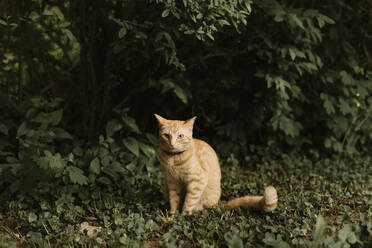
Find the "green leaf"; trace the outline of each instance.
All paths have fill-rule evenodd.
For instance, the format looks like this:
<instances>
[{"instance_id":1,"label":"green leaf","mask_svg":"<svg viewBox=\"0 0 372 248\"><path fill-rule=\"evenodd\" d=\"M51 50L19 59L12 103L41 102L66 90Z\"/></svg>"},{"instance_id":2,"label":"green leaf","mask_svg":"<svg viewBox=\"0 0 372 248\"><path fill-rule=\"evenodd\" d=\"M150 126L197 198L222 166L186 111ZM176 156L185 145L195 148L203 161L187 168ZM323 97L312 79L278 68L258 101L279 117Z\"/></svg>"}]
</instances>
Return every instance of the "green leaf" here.
<instances>
[{"instance_id":1,"label":"green leaf","mask_svg":"<svg viewBox=\"0 0 372 248\"><path fill-rule=\"evenodd\" d=\"M140 134L140 131L135 121L136 120L128 116L123 116L122 119L125 124L134 132L138 134Z\"/></svg>"},{"instance_id":2,"label":"green leaf","mask_svg":"<svg viewBox=\"0 0 372 248\"><path fill-rule=\"evenodd\" d=\"M158 140L155 135L148 133L146 133L146 137L149 142L155 147L157 147L158 143Z\"/></svg>"},{"instance_id":3,"label":"green leaf","mask_svg":"<svg viewBox=\"0 0 372 248\"><path fill-rule=\"evenodd\" d=\"M176 46L173 39L172 39L171 35L167 32L163 32L165 31L161 32L157 35L160 35L160 37L163 36L166 40L168 44L172 50L173 51L175 52L176 50Z\"/></svg>"},{"instance_id":4,"label":"green leaf","mask_svg":"<svg viewBox=\"0 0 372 248\"><path fill-rule=\"evenodd\" d=\"M240 237L236 234L234 234L228 242L228 247L231 248L242 248L244 247L243 242Z\"/></svg>"},{"instance_id":5,"label":"green leaf","mask_svg":"<svg viewBox=\"0 0 372 248\"><path fill-rule=\"evenodd\" d=\"M265 238L261 241L265 242L263 243L270 246L273 246L274 245L276 241L275 234L274 234L267 232L265 234Z\"/></svg>"},{"instance_id":6,"label":"green leaf","mask_svg":"<svg viewBox=\"0 0 372 248\"><path fill-rule=\"evenodd\" d=\"M63 112L62 108L58 110L53 112L48 113L42 112L32 119L30 120L33 122L34 122L46 125L47 126L50 124L55 126L58 125L62 118Z\"/></svg>"},{"instance_id":7,"label":"green leaf","mask_svg":"<svg viewBox=\"0 0 372 248\"><path fill-rule=\"evenodd\" d=\"M274 16L275 14L274 21L277 22L282 22L285 18L286 13L283 9L277 8L273 11Z\"/></svg>"},{"instance_id":8,"label":"green leaf","mask_svg":"<svg viewBox=\"0 0 372 248\"><path fill-rule=\"evenodd\" d=\"M0 124L0 132L2 133L6 136L8 136L8 131L9 131L7 126L3 124Z\"/></svg>"},{"instance_id":9,"label":"green leaf","mask_svg":"<svg viewBox=\"0 0 372 248\"><path fill-rule=\"evenodd\" d=\"M248 12L250 14L252 10L252 5L251 7L252 2L250 1L244 1L246 9Z\"/></svg>"},{"instance_id":10,"label":"green leaf","mask_svg":"<svg viewBox=\"0 0 372 248\"><path fill-rule=\"evenodd\" d=\"M94 158L90 163L90 167L89 168L92 173L93 171L93 173L98 175L100 172L101 167L100 166L100 162L98 158Z\"/></svg>"},{"instance_id":11,"label":"green leaf","mask_svg":"<svg viewBox=\"0 0 372 248\"><path fill-rule=\"evenodd\" d=\"M230 24L227 20L221 19L222 20L218 20L218 24L222 26L230 26Z\"/></svg>"},{"instance_id":12,"label":"green leaf","mask_svg":"<svg viewBox=\"0 0 372 248\"><path fill-rule=\"evenodd\" d=\"M103 184L110 185L112 185L112 182L109 178L105 177L100 177L96 180L99 182Z\"/></svg>"},{"instance_id":13,"label":"green leaf","mask_svg":"<svg viewBox=\"0 0 372 248\"><path fill-rule=\"evenodd\" d=\"M74 35L70 30L65 28L66 29L62 29L63 33L66 34L66 35L69 39L70 41L75 42L77 41L76 37Z\"/></svg>"},{"instance_id":14,"label":"green leaf","mask_svg":"<svg viewBox=\"0 0 372 248\"><path fill-rule=\"evenodd\" d=\"M123 26L120 30L118 35L119 39L122 39L127 33L127 29L124 27Z\"/></svg>"},{"instance_id":15,"label":"green leaf","mask_svg":"<svg viewBox=\"0 0 372 248\"><path fill-rule=\"evenodd\" d=\"M40 232L36 232L30 231L27 234L27 236L32 242L39 243L43 241L43 237L41 233Z\"/></svg>"},{"instance_id":16,"label":"green leaf","mask_svg":"<svg viewBox=\"0 0 372 248\"><path fill-rule=\"evenodd\" d=\"M332 19L322 14L317 14L316 18L318 22L319 27L322 28L326 23L331 24L335 24L336 22Z\"/></svg>"},{"instance_id":17,"label":"green leaf","mask_svg":"<svg viewBox=\"0 0 372 248\"><path fill-rule=\"evenodd\" d=\"M351 233L350 234L347 240L349 244L350 243L351 244L355 244L359 241L355 233L353 232Z\"/></svg>"},{"instance_id":18,"label":"green leaf","mask_svg":"<svg viewBox=\"0 0 372 248\"><path fill-rule=\"evenodd\" d=\"M109 121L106 126L106 136L109 137L110 137L115 133L121 130L123 127L124 126L123 123L116 119L113 119Z\"/></svg>"},{"instance_id":19,"label":"green leaf","mask_svg":"<svg viewBox=\"0 0 372 248\"><path fill-rule=\"evenodd\" d=\"M214 41L215 40L211 33L212 32L207 32L206 34L210 39Z\"/></svg>"},{"instance_id":20,"label":"green leaf","mask_svg":"<svg viewBox=\"0 0 372 248\"><path fill-rule=\"evenodd\" d=\"M137 140L131 137L129 137L123 140L124 144L124 146L136 156L138 157L139 155L139 144Z\"/></svg>"},{"instance_id":21,"label":"green leaf","mask_svg":"<svg viewBox=\"0 0 372 248\"><path fill-rule=\"evenodd\" d=\"M277 237L274 236L276 235L268 232L265 233L265 238L263 240L264 244L265 244L272 247L279 248L290 248L290 245L284 241L282 240L281 235L277 235Z\"/></svg>"},{"instance_id":22,"label":"green leaf","mask_svg":"<svg viewBox=\"0 0 372 248\"><path fill-rule=\"evenodd\" d=\"M147 230L154 231L159 231L160 228L159 227L157 223L150 219L150 220L147 221L145 225L145 227Z\"/></svg>"},{"instance_id":23,"label":"green leaf","mask_svg":"<svg viewBox=\"0 0 372 248\"><path fill-rule=\"evenodd\" d=\"M313 240L312 247L315 248L319 247L319 245L323 242L325 238L324 234L326 229L326 223L322 215L319 215L316 222L315 229L313 233Z\"/></svg>"},{"instance_id":24,"label":"green leaf","mask_svg":"<svg viewBox=\"0 0 372 248\"><path fill-rule=\"evenodd\" d=\"M73 138L68 132L61 128L52 128L54 129L50 129L55 133L55 137L59 139L68 139L72 140Z\"/></svg>"},{"instance_id":25,"label":"green leaf","mask_svg":"<svg viewBox=\"0 0 372 248\"><path fill-rule=\"evenodd\" d=\"M343 99L339 99L339 108L341 112L345 115L350 114L348 113L353 113L354 111L352 107L350 106L348 102Z\"/></svg>"},{"instance_id":26,"label":"green leaf","mask_svg":"<svg viewBox=\"0 0 372 248\"><path fill-rule=\"evenodd\" d=\"M63 114L63 110L61 109L58 110L50 113L49 112L49 116L51 125L58 125L60 122L62 118Z\"/></svg>"},{"instance_id":27,"label":"green leaf","mask_svg":"<svg viewBox=\"0 0 372 248\"><path fill-rule=\"evenodd\" d=\"M55 155L50 157L49 164L50 168L54 170L60 171L65 167L65 163L61 157L62 156L58 153L56 154ZM49 151L45 151L45 153L47 154L46 152L50 152Z\"/></svg>"},{"instance_id":28,"label":"green leaf","mask_svg":"<svg viewBox=\"0 0 372 248\"><path fill-rule=\"evenodd\" d=\"M68 162L72 162L73 164L74 160L74 154L73 153L69 153L67 159Z\"/></svg>"},{"instance_id":29,"label":"green leaf","mask_svg":"<svg viewBox=\"0 0 372 248\"><path fill-rule=\"evenodd\" d=\"M28 133L29 130L28 130L26 122L23 122L19 127L17 131L17 137L20 137Z\"/></svg>"},{"instance_id":30,"label":"green leaf","mask_svg":"<svg viewBox=\"0 0 372 248\"><path fill-rule=\"evenodd\" d=\"M38 218L38 217L34 212L30 212L28 216L28 220L30 223L35 222Z\"/></svg>"},{"instance_id":31,"label":"green leaf","mask_svg":"<svg viewBox=\"0 0 372 248\"><path fill-rule=\"evenodd\" d=\"M54 15L53 11L52 11L49 9L45 9L42 13L42 15L50 16Z\"/></svg>"},{"instance_id":32,"label":"green leaf","mask_svg":"<svg viewBox=\"0 0 372 248\"><path fill-rule=\"evenodd\" d=\"M372 235L372 221L368 221L366 225L367 225L367 232L370 234L368 235Z\"/></svg>"},{"instance_id":33,"label":"green leaf","mask_svg":"<svg viewBox=\"0 0 372 248\"><path fill-rule=\"evenodd\" d=\"M352 226L349 224L345 224L343 228L338 232L338 237L341 241L345 242L349 240L349 239L353 239L353 237L351 236L355 235L352 230Z\"/></svg>"},{"instance_id":34,"label":"green leaf","mask_svg":"<svg viewBox=\"0 0 372 248\"><path fill-rule=\"evenodd\" d=\"M332 147L332 143L331 139L327 138L326 139L324 143L324 146L329 149L330 148Z\"/></svg>"},{"instance_id":35,"label":"green leaf","mask_svg":"<svg viewBox=\"0 0 372 248\"><path fill-rule=\"evenodd\" d=\"M327 16L323 15L322 16L322 17L326 23L331 24L336 24L336 22L332 19Z\"/></svg>"},{"instance_id":36,"label":"green leaf","mask_svg":"<svg viewBox=\"0 0 372 248\"><path fill-rule=\"evenodd\" d=\"M45 150L44 153L46 157L50 159L52 156L53 158L53 154L48 150Z\"/></svg>"},{"instance_id":37,"label":"green leaf","mask_svg":"<svg viewBox=\"0 0 372 248\"><path fill-rule=\"evenodd\" d=\"M69 175L69 177L72 183L73 183L81 185L85 185L88 183L88 179L84 174L84 173L81 169L74 166L71 166L67 168L67 171Z\"/></svg>"},{"instance_id":38,"label":"green leaf","mask_svg":"<svg viewBox=\"0 0 372 248\"><path fill-rule=\"evenodd\" d=\"M351 75L345 71L341 71L340 74L342 82L346 85L352 85L355 81Z\"/></svg>"},{"instance_id":39,"label":"green leaf","mask_svg":"<svg viewBox=\"0 0 372 248\"><path fill-rule=\"evenodd\" d=\"M80 157L83 156L84 153L80 146L75 146L73 149L73 154L75 154L75 155Z\"/></svg>"},{"instance_id":40,"label":"green leaf","mask_svg":"<svg viewBox=\"0 0 372 248\"><path fill-rule=\"evenodd\" d=\"M293 137L297 137L302 127L300 123L293 120L283 115L284 116L280 116L279 121L279 125L280 129L284 131L286 135Z\"/></svg>"},{"instance_id":41,"label":"green leaf","mask_svg":"<svg viewBox=\"0 0 372 248\"><path fill-rule=\"evenodd\" d=\"M121 173L122 174L126 172L124 168L121 163L118 162L117 161L113 162L110 166L110 167L112 170L113 171L117 173Z\"/></svg>"},{"instance_id":42,"label":"green leaf","mask_svg":"<svg viewBox=\"0 0 372 248\"><path fill-rule=\"evenodd\" d=\"M320 98L324 101L323 104L323 105L326 110L327 114L334 114L335 112L334 104L334 100L333 99L329 97L329 95L325 93L321 93L320 96Z\"/></svg>"},{"instance_id":43,"label":"green leaf","mask_svg":"<svg viewBox=\"0 0 372 248\"><path fill-rule=\"evenodd\" d=\"M168 16L170 11L169 9L165 9L162 13L161 15L163 18Z\"/></svg>"},{"instance_id":44,"label":"green leaf","mask_svg":"<svg viewBox=\"0 0 372 248\"><path fill-rule=\"evenodd\" d=\"M289 21L302 29L305 30L305 26L304 28L302 21L293 13L289 13L288 16L289 17Z\"/></svg>"},{"instance_id":45,"label":"green leaf","mask_svg":"<svg viewBox=\"0 0 372 248\"><path fill-rule=\"evenodd\" d=\"M32 21L36 21L35 22L39 20L40 16L37 12L33 11L29 14L28 18L29 17Z\"/></svg>"},{"instance_id":46,"label":"green leaf","mask_svg":"<svg viewBox=\"0 0 372 248\"><path fill-rule=\"evenodd\" d=\"M300 64L307 72L312 73L313 71L317 71L318 69L316 65L312 63L305 62Z\"/></svg>"},{"instance_id":47,"label":"green leaf","mask_svg":"<svg viewBox=\"0 0 372 248\"><path fill-rule=\"evenodd\" d=\"M293 62L295 60L296 56L296 52L294 51L295 50L290 48L289 51L290 56Z\"/></svg>"},{"instance_id":48,"label":"green leaf","mask_svg":"<svg viewBox=\"0 0 372 248\"><path fill-rule=\"evenodd\" d=\"M148 157L150 157L150 158L155 156L156 152L155 153L155 148L146 144L139 142L139 147L142 152Z\"/></svg>"},{"instance_id":49,"label":"green leaf","mask_svg":"<svg viewBox=\"0 0 372 248\"><path fill-rule=\"evenodd\" d=\"M178 87L175 87L174 90L174 92L179 99L185 104L187 104L187 96L185 92L182 88Z\"/></svg>"},{"instance_id":50,"label":"green leaf","mask_svg":"<svg viewBox=\"0 0 372 248\"><path fill-rule=\"evenodd\" d=\"M63 21L65 19L63 14L59 8L58 6L53 6L50 10L57 16L60 21Z\"/></svg>"},{"instance_id":51,"label":"green leaf","mask_svg":"<svg viewBox=\"0 0 372 248\"><path fill-rule=\"evenodd\" d=\"M331 101L325 101L323 105L325 107L327 114L333 114L335 113L335 109Z\"/></svg>"}]
</instances>

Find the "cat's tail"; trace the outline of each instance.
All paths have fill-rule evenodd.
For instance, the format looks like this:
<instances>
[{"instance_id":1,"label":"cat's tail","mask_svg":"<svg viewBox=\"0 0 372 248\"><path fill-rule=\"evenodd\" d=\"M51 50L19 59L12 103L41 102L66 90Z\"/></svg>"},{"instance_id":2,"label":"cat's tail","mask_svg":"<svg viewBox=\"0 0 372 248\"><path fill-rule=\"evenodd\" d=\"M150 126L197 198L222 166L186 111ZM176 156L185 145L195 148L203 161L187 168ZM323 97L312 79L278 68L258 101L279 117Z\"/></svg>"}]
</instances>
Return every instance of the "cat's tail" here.
<instances>
[{"instance_id":1,"label":"cat's tail","mask_svg":"<svg viewBox=\"0 0 372 248\"><path fill-rule=\"evenodd\" d=\"M276 208L278 203L278 199L277 190L272 186L268 186L265 190L264 195L262 196L246 196L234 199L227 202L224 206L230 209L237 207L242 207L246 208L251 207L262 209L267 212L272 211Z\"/></svg>"}]
</instances>

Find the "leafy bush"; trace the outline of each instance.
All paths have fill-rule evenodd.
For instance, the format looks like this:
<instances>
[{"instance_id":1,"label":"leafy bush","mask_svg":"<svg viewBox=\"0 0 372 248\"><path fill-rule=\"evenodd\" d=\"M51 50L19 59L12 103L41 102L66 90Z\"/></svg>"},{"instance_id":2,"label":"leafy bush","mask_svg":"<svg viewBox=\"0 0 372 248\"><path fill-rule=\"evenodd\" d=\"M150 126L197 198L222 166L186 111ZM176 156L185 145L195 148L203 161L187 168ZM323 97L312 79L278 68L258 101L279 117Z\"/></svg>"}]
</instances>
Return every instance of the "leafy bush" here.
<instances>
[{"instance_id":1,"label":"leafy bush","mask_svg":"<svg viewBox=\"0 0 372 248\"><path fill-rule=\"evenodd\" d=\"M271 0L251 1L144 1L68 1L60 2L47 0L26 2L23 6L12 1L4 1L0 26L2 47L1 51L5 56L0 67L0 83L6 94L17 101L22 102L32 96L47 94L65 99L65 119L63 126L69 131L93 142L103 132L107 122L122 108L129 108L129 114L140 124L140 131L154 132L153 112L160 112L170 118L185 118L195 114L199 116L197 131L199 135L209 137L223 157L233 153L247 154L249 144L263 145L275 149L285 149L288 145L306 149L310 147L352 155L369 146L371 93L370 54L368 50L371 40L368 34L371 4L367 1L352 3L345 1L312 1L304 3ZM354 28L349 29L350 22Z\"/></svg>"},{"instance_id":2,"label":"leafy bush","mask_svg":"<svg viewBox=\"0 0 372 248\"><path fill-rule=\"evenodd\" d=\"M0 157L1 170L0 175L1 187L10 189L1 193L1 199L13 199L37 202L44 197L54 197L55 202L61 201L65 203L63 199L57 197L68 198L73 201L83 201L87 204L106 192L111 193L113 189L117 189L117 194L124 198L132 199L134 193L131 189L133 185L140 184L146 176L146 171L150 174L154 172L155 154L154 144L148 143L155 140L153 135L147 134L147 138L133 138L138 129L134 120L127 116L125 112L120 115L122 120L114 119L108 123L106 136L100 136L97 144L86 147L76 140L66 131L59 126L63 116L63 112L61 108L61 100L47 101L41 98L34 98L19 107L15 108L19 126L12 118L8 119L6 115L1 117L0 121L2 133L1 138L2 147ZM97 186L104 188L99 192L94 192ZM4 105L0 109L6 113ZM118 137L114 140L115 132Z\"/></svg>"}]
</instances>

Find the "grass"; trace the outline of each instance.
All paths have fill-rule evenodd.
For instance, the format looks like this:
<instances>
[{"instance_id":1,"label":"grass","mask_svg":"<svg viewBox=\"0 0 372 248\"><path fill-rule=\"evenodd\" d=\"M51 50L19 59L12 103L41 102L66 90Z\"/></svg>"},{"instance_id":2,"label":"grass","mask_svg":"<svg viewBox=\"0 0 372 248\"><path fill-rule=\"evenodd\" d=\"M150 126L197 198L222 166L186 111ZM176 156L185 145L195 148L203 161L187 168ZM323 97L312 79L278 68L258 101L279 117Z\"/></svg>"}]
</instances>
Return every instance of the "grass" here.
<instances>
[{"instance_id":1,"label":"grass","mask_svg":"<svg viewBox=\"0 0 372 248\"><path fill-rule=\"evenodd\" d=\"M224 162L222 166L223 177L222 182L223 192L222 201L249 194L255 195L262 194L266 186L273 185L277 188L279 196L279 206L273 213L265 213L252 209L235 209L230 211L216 207L190 216L176 215L171 220L167 211L168 207L161 192L161 175L159 170L155 170L136 182L134 193L126 198L107 187L100 188L100 192L93 192L90 201L77 201L69 194L55 202L51 202L41 197L38 205L27 204L27 199L3 202L0 217L0 247L319 247L368 247L372 242L372 157L361 157L347 160L337 163L335 159L306 158L296 155L284 156L280 158L267 158L259 161L252 157L241 163L234 159ZM83 221L93 231L81 230Z\"/></svg>"}]
</instances>

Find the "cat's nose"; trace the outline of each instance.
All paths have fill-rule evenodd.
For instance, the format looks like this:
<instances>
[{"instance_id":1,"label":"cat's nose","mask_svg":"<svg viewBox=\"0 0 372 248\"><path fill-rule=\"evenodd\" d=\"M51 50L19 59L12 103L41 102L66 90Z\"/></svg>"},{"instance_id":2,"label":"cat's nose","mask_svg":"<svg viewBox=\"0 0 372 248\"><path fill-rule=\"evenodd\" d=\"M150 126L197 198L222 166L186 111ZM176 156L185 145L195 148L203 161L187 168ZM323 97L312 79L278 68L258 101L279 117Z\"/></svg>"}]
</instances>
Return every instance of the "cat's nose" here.
<instances>
[{"instance_id":1,"label":"cat's nose","mask_svg":"<svg viewBox=\"0 0 372 248\"><path fill-rule=\"evenodd\" d=\"M174 149L175 147L175 140L171 140L170 143L170 148Z\"/></svg>"}]
</instances>

